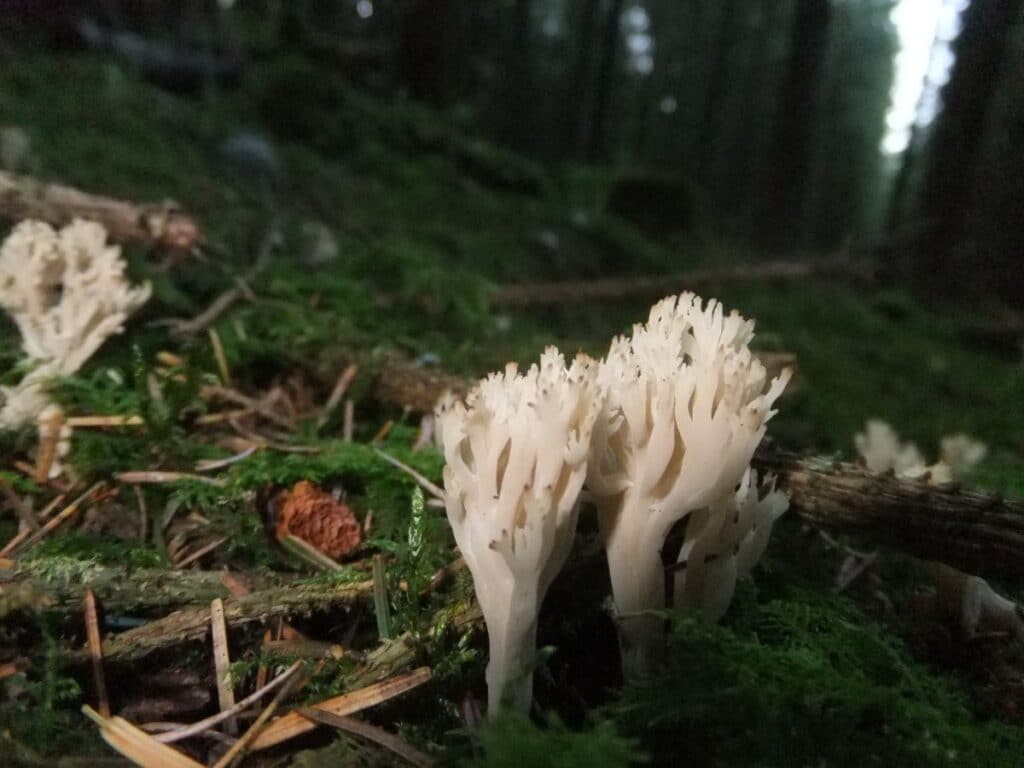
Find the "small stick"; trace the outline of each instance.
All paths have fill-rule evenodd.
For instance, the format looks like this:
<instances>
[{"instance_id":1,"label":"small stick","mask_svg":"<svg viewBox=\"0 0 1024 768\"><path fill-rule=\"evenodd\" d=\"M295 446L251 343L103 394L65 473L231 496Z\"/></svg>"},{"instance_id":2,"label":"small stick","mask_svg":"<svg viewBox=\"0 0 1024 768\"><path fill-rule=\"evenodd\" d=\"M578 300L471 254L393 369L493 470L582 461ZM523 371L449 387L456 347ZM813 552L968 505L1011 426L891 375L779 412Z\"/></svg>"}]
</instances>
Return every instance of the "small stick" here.
<instances>
[{"instance_id":1,"label":"small stick","mask_svg":"<svg viewBox=\"0 0 1024 768\"><path fill-rule=\"evenodd\" d=\"M144 494L138 485L133 485L132 487L139 506L139 540L145 543L148 531L148 512Z\"/></svg>"},{"instance_id":2,"label":"small stick","mask_svg":"<svg viewBox=\"0 0 1024 768\"><path fill-rule=\"evenodd\" d=\"M265 403L245 395L229 387L223 386L208 385L201 388L200 393L201 397L208 399L216 398L231 402L256 412L264 418L289 431L294 430L295 424L267 407Z\"/></svg>"},{"instance_id":3,"label":"small stick","mask_svg":"<svg viewBox=\"0 0 1024 768\"><path fill-rule=\"evenodd\" d=\"M156 360L162 364L171 367L183 367L185 363L184 359L180 356L169 351L160 351L155 356Z\"/></svg>"},{"instance_id":4,"label":"small stick","mask_svg":"<svg viewBox=\"0 0 1024 768\"><path fill-rule=\"evenodd\" d=\"M227 541L227 536L214 541L191 554L176 564L175 568L180 570L185 568L207 554L211 552L223 544Z\"/></svg>"},{"instance_id":5,"label":"small stick","mask_svg":"<svg viewBox=\"0 0 1024 768\"><path fill-rule=\"evenodd\" d=\"M219 372L220 377L223 384L228 387L233 386L232 379L225 351L219 334L214 327L207 328L207 330Z\"/></svg>"},{"instance_id":6,"label":"small stick","mask_svg":"<svg viewBox=\"0 0 1024 768\"><path fill-rule=\"evenodd\" d=\"M349 716L338 715L311 707L299 707L296 711L304 717L318 723L330 726L373 742L404 759L408 763L419 768L433 768L436 764L434 760L424 753L416 749L397 736L383 729Z\"/></svg>"},{"instance_id":7,"label":"small stick","mask_svg":"<svg viewBox=\"0 0 1024 768\"><path fill-rule=\"evenodd\" d=\"M279 540L281 544L291 553L320 570L331 571L338 571L343 570L343 566L303 539L291 533Z\"/></svg>"},{"instance_id":8,"label":"small stick","mask_svg":"<svg viewBox=\"0 0 1024 768\"><path fill-rule=\"evenodd\" d=\"M150 768L203 768L203 766L185 755L161 743L141 729L120 717L105 718L86 705L81 708L84 714L100 726L101 734L110 746L136 764Z\"/></svg>"},{"instance_id":9,"label":"small stick","mask_svg":"<svg viewBox=\"0 0 1024 768\"><path fill-rule=\"evenodd\" d=\"M421 667L411 671L321 702L313 706L319 710L341 715L349 715L392 699L431 680L431 671L429 667ZM316 725L296 712L290 712L274 722L258 737L253 745L253 749L257 751L272 747L314 729Z\"/></svg>"},{"instance_id":10,"label":"small stick","mask_svg":"<svg viewBox=\"0 0 1024 768\"><path fill-rule=\"evenodd\" d=\"M323 428L326 424L331 414L344 396L355 377L358 371L358 366L353 363L348 366L339 377L318 420L316 425L318 430Z\"/></svg>"},{"instance_id":11,"label":"small stick","mask_svg":"<svg viewBox=\"0 0 1024 768\"><path fill-rule=\"evenodd\" d=\"M200 734L213 728L223 721L240 713L271 691L289 680L301 667L303 662L301 660L293 663L289 668L265 685L234 705L231 709L217 713L200 721L179 729L157 735L155 740L165 743L174 743Z\"/></svg>"},{"instance_id":12,"label":"small stick","mask_svg":"<svg viewBox=\"0 0 1024 768\"><path fill-rule=\"evenodd\" d=\"M444 500L444 491L438 486L423 475L411 467L405 464L379 448L375 448L376 453L393 466L403 471L411 477L426 491L437 499Z\"/></svg>"},{"instance_id":13,"label":"small stick","mask_svg":"<svg viewBox=\"0 0 1024 768\"><path fill-rule=\"evenodd\" d=\"M214 662L219 704L221 711L232 709L235 704L234 693L230 678L230 658L227 635L227 630L224 615L223 601L219 597L211 602L211 630ZM225 720L225 731L232 736L237 736L238 731L236 718L232 717Z\"/></svg>"},{"instance_id":14,"label":"small stick","mask_svg":"<svg viewBox=\"0 0 1024 768\"><path fill-rule=\"evenodd\" d=\"M256 408L240 408L233 410L201 415L195 419L194 424L199 425L204 425L213 424L240 418L250 415L256 412Z\"/></svg>"},{"instance_id":15,"label":"small stick","mask_svg":"<svg viewBox=\"0 0 1024 768\"><path fill-rule=\"evenodd\" d=\"M92 666L94 681L98 703L98 710L104 718L109 718L111 714L110 706L105 681L103 664L102 647L95 595L92 590L86 588L84 602L87 639Z\"/></svg>"},{"instance_id":16,"label":"small stick","mask_svg":"<svg viewBox=\"0 0 1024 768\"><path fill-rule=\"evenodd\" d=\"M376 444L381 442L385 439L392 429L394 424L394 420L388 419L373 437L370 442L372 444Z\"/></svg>"},{"instance_id":17,"label":"small stick","mask_svg":"<svg viewBox=\"0 0 1024 768\"><path fill-rule=\"evenodd\" d=\"M214 768L227 768L234 765L245 753L278 708L291 691L302 678L302 675L294 675L282 686L269 704L240 739L214 764Z\"/></svg>"},{"instance_id":18,"label":"small stick","mask_svg":"<svg viewBox=\"0 0 1024 768\"><path fill-rule=\"evenodd\" d=\"M64 416L63 411L54 407L52 415L44 419L40 419L39 426L40 430L40 441L34 478L37 483L43 483L48 480L60 440Z\"/></svg>"},{"instance_id":19,"label":"small stick","mask_svg":"<svg viewBox=\"0 0 1024 768\"><path fill-rule=\"evenodd\" d=\"M386 640L391 638L390 617L390 608L388 603L386 577L383 556L377 553L373 558L373 594L378 633L381 640Z\"/></svg>"},{"instance_id":20,"label":"small stick","mask_svg":"<svg viewBox=\"0 0 1024 768\"><path fill-rule=\"evenodd\" d=\"M345 401L344 410L343 433L343 442L349 443L353 441L354 425L354 401L350 398Z\"/></svg>"},{"instance_id":21,"label":"small stick","mask_svg":"<svg viewBox=\"0 0 1024 768\"><path fill-rule=\"evenodd\" d=\"M32 510L19 496L4 477L0 476L0 488L9 505L13 508L24 527L31 531L39 530L40 522Z\"/></svg>"},{"instance_id":22,"label":"small stick","mask_svg":"<svg viewBox=\"0 0 1024 768\"><path fill-rule=\"evenodd\" d=\"M218 470L246 459L258 450L260 446L256 445L252 445L241 452L227 458L214 460L200 460L196 462L195 469L200 472L206 472Z\"/></svg>"},{"instance_id":23,"label":"small stick","mask_svg":"<svg viewBox=\"0 0 1024 768\"><path fill-rule=\"evenodd\" d=\"M82 416L70 417L65 420L64 424L73 428L108 427L133 426L139 426L145 423L144 419L138 415L94 415L90 416Z\"/></svg>"},{"instance_id":24,"label":"small stick","mask_svg":"<svg viewBox=\"0 0 1024 768\"><path fill-rule=\"evenodd\" d=\"M159 484L175 482L182 480L190 480L217 487L224 487L225 481L191 473L168 471L127 471L114 474L115 479L119 482L129 484Z\"/></svg>"},{"instance_id":25,"label":"small stick","mask_svg":"<svg viewBox=\"0 0 1024 768\"><path fill-rule=\"evenodd\" d=\"M5 558L15 551L19 545L27 539L32 533L31 529L25 528L14 536L0 551L0 558ZM60 494L51 501L42 511L39 515L39 520L46 520L52 513L66 498L66 494Z\"/></svg>"},{"instance_id":26,"label":"small stick","mask_svg":"<svg viewBox=\"0 0 1024 768\"><path fill-rule=\"evenodd\" d=\"M45 525L25 540L23 544L17 548L18 553L33 546L53 530L76 514L82 504L103 487L104 483L100 481L95 484L57 515L47 521Z\"/></svg>"}]
</instances>

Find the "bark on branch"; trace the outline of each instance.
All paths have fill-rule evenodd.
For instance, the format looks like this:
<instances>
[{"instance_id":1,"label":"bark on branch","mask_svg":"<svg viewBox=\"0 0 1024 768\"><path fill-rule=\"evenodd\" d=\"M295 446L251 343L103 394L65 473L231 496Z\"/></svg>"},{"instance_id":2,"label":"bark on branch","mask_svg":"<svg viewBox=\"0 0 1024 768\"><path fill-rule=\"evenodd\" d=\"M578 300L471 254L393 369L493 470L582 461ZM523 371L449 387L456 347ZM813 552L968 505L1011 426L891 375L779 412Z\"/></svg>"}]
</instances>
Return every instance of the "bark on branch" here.
<instances>
[{"instance_id":1,"label":"bark on branch","mask_svg":"<svg viewBox=\"0 0 1024 768\"><path fill-rule=\"evenodd\" d=\"M274 618L307 614L354 602L369 597L372 593L372 581L340 583L318 580L256 591L242 597L226 600L224 604L224 620L233 629ZM205 605L176 611L161 619L106 639L103 644L103 657L107 663L123 663L138 660L153 652L189 642L203 640L210 630L210 606ZM88 652L80 650L68 655L66 660L72 663L82 663L88 660Z\"/></svg>"},{"instance_id":2,"label":"bark on branch","mask_svg":"<svg viewBox=\"0 0 1024 768\"><path fill-rule=\"evenodd\" d=\"M799 279L811 277L839 277L845 279L866 282L873 281L876 267L871 261L842 257L815 261L775 261L704 269L683 274L609 278L590 281L573 281L513 284L498 288L489 298L493 306L508 307L541 306L592 301L668 295L686 290L694 290L710 284L759 280L786 279Z\"/></svg>"},{"instance_id":3,"label":"bark on branch","mask_svg":"<svg viewBox=\"0 0 1024 768\"><path fill-rule=\"evenodd\" d=\"M875 476L852 464L776 455L760 455L755 460L755 467L778 475L779 486L791 493L791 510L808 522L827 528L854 534L923 559L942 562L970 574L1018 581L1024 578L1024 500L965 490L954 485L936 486L920 481L899 480L892 476Z\"/></svg>"},{"instance_id":4,"label":"bark on branch","mask_svg":"<svg viewBox=\"0 0 1024 768\"><path fill-rule=\"evenodd\" d=\"M29 218L44 221L56 227L62 226L79 217L103 224L111 241L126 244L186 250L196 245L200 238L200 231L196 222L172 203L137 203L88 193L69 186L45 183L29 176L20 176L0 171L0 218L16 221Z\"/></svg>"}]
</instances>

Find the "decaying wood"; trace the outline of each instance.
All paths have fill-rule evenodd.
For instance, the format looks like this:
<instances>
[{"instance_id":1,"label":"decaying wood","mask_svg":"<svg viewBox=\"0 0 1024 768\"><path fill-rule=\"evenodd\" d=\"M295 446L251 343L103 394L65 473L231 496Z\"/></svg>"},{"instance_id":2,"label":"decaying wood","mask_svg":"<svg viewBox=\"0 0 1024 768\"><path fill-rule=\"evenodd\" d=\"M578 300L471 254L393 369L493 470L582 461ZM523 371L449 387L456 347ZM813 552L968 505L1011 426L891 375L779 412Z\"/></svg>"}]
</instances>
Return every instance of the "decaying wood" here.
<instances>
[{"instance_id":1,"label":"decaying wood","mask_svg":"<svg viewBox=\"0 0 1024 768\"><path fill-rule=\"evenodd\" d=\"M420 366L413 362L398 358L389 358L380 365L373 389L373 397L382 404L420 413L431 413L441 395L448 391L457 396L464 395L478 380L452 375L432 367ZM767 370L769 379L779 375L784 368L797 368L797 359L794 354L782 352L762 352L757 355ZM786 392L796 390L792 380Z\"/></svg>"},{"instance_id":2,"label":"decaying wood","mask_svg":"<svg viewBox=\"0 0 1024 768\"><path fill-rule=\"evenodd\" d=\"M366 599L372 595L372 581L365 581L339 584L319 581L292 584L284 587L255 591L243 597L227 600L224 606L224 619L232 629L285 616L305 615ZM124 663L142 658L155 651L190 642L203 640L209 631L210 614L209 605L183 609L141 627L108 638L103 645L103 654L108 664ZM87 659L81 652L74 652L67 655L68 662L81 663Z\"/></svg>"},{"instance_id":3,"label":"decaying wood","mask_svg":"<svg viewBox=\"0 0 1024 768\"><path fill-rule=\"evenodd\" d=\"M710 268L677 275L657 275L637 277L618 277L587 281L511 284L497 289L489 298L493 306L505 307L548 306L593 301L662 296L726 283L759 280L799 279L813 277L835 277L864 282L873 280L876 267L872 262L841 257L814 261L779 261Z\"/></svg>"},{"instance_id":4,"label":"decaying wood","mask_svg":"<svg viewBox=\"0 0 1024 768\"><path fill-rule=\"evenodd\" d=\"M78 614L84 610L83 588L89 588L102 603L108 616L146 616L165 613L182 607L207 605L216 598L230 599L232 594L222 580L222 571L144 569L128 570L121 567L103 566L85 561L63 562L58 573L48 573L45 560L37 564L30 562L6 581L0 578L0 619L4 616L3 607L16 611L19 606L4 599L9 594L35 595L32 605L41 600L53 611L65 614ZM286 574L257 572L246 576L253 589L262 590L287 587L301 580Z\"/></svg>"},{"instance_id":5,"label":"decaying wood","mask_svg":"<svg viewBox=\"0 0 1024 768\"><path fill-rule=\"evenodd\" d=\"M32 177L15 175L0 170L0 218L16 221L24 219L36 219L61 227L76 218L90 219L103 225L111 242L187 250L197 245L200 239L200 229L194 220L171 203L137 203L91 194L65 185L44 183Z\"/></svg>"},{"instance_id":6,"label":"decaying wood","mask_svg":"<svg viewBox=\"0 0 1024 768\"><path fill-rule=\"evenodd\" d=\"M1020 580L1024 575L1024 499L1002 499L997 495L966 490L954 485L936 486L923 481L901 480L889 475L876 476L855 465L824 460L764 454L755 458L755 467L778 475L779 486L790 493L792 511L809 522L827 528L850 533L923 559L939 561L967 573L987 577Z\"/></svg>"}]
</instances>

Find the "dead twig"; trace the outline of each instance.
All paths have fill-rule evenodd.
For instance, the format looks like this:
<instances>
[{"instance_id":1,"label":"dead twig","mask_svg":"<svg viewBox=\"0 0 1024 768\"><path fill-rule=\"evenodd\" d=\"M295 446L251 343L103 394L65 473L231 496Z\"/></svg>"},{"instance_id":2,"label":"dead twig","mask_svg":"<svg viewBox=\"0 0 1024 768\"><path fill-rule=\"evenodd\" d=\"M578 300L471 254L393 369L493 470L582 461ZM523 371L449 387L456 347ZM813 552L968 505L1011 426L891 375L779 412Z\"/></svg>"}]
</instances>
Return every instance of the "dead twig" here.
<instances>
[{"instance_id":1,"label":"dead twig","mask_svg":"<svg viewBox=\"0 0 1024 768\"><path fill-rule=\"evenodd\" d=\"M227 537L223 537L215 540L189 555L175 564L175 568L180 570L185 568L216 549L222 545L227 541Z\"/></svg>"},{"instance_id":2,"label":"dead twig","mask_svg":"<svg viewBox=\"0 0 1024 768\"><path fill-rule=\"evenodd\" d=\"M40 523L38 519L32 510L21 498L14 490L9 483L4 477L0 476L0 492L2 492L7 502L15 512L24 527L30 531L38 530Z\"/></svg>"},{"instance_id":3,"label":"dead twig","mask_svg":"<svg viewBox=\"0 0 1024 768\"><path fill-rule=\"evenodd\" d=\"M15 548L15 553L20 554L31 547L78 512L81 506L106 485L101 481L96 483L58 514L48 521L37 531L25 539L23 543Z\"/></svg>"},{"instance_id":4,"label":"dead twig","mask_svg":"<svg viewBox=\"0 0 1024 768\"><path fill-rule=\"evenodd\" d=\"M234 744L224 756L214 764L214 768L227 768L236 764L245 754L284 700L303 677L295 672L280 689L272 700L241 738Z\"/></svg>"},{"instance_id":5,"label":"dead twig","mask_svg":"<svg viewBox=\"0 0 1024 768\"><path fill-rule=\"evenodd\" d=\"M414 479L418 485L437 499L444 500L444 491L438 486L416 470L397 459L379 448L375 448L375 452L390 464L404 472Z\"/></svg>"},{"instance_id":6,"label":"dead twig","mask_svg":"<svg viewBox=\"0 0 1024 768\"><path fill-rule=\"evenodd\" d=\"M324 711L314 707L300 707L296 711L304 717L317 723L330 726L373 742L404 759L408 763L419 768L433 768L436 764L432 758L413 747L399 737L380 728L352 717L339 715Z\"/></svg>"},{"instance_id":7,"label":"dead twig","mask_svg":"<svg viewBox=\"0 0 1024 768\"><path fill-rule=\"evenodd\" d=\"M431 677L431 670L427 667L423 667L327 700L314 706L318 710L339 715L349 715L389 700L407 692L427 682ZM317 725L296 712L292 712L276 720L262 732L252 745L254 751L267 749L311 730Z\"/></svg>"},{"instance_id":8,"label":"dead twig","mask_svg":"<svg viewBox=\"0 0 1024 768\"><path fill-rule=\"evenodd\" d=\"M91 658L95 689L96 689L98 711L105 718L109 718L111 713L104 675L101 638L95 596L91 589L86 589L84 601L85 609L85 620L89 653Z\"/></svg>"},{"instance_id":9,"label":"dead twig","mask_svg":"<svg viewBox=\"0 0 1024 768\"><path fill-rule=\"evenodd\" d=\"M155 739L163 743L172 743L196 736L210 730L226 720L236 716L258 701L264 696L289 680L302 667L302 661L296 661L286 670L261 688L235 704L229 710L224 710L193 724L157 735Z\"/></svg>"},{"instance_id":10,"label":"dead twig","mask_svg":"<svg viewBox=\"0 0 1024 768\"><path fill-rule=\"evenodd\" d=\"M114 477L119 482L127 484L159 484L170 483L185 480L189 480L216 487L225 487L225 481L191 473L171 471L144 471L129 471L116 473Z\"/></svg>"},{"instance_id":11,"label":"dead twig","mask_svg":"<svg viewBox=\"0 0 1024 768\"><path fill-rule=\"evenodd\" d=\"M230 654L228 646L227 629L224 617L223 601L218 598L211 602L211 633L214 663L219 705L222 712L231 709L235 704L234 693L230 678ZM225 731L232 736L236 736L238 732L237 723L233 716L225 720Z\"/></svg>"},{"instance_id":12,"label":"dead twig","mask_svg":"<svg viewBox=\"0 0 1024 768\"><path fill-rule=\"evenodd\" d=\"M318 420L316 426L318 430L322 429L326 424L337 405L341 401L358 372L358 367L355 363L348 365L339 377Z\"/></svg>"}]
</instances>

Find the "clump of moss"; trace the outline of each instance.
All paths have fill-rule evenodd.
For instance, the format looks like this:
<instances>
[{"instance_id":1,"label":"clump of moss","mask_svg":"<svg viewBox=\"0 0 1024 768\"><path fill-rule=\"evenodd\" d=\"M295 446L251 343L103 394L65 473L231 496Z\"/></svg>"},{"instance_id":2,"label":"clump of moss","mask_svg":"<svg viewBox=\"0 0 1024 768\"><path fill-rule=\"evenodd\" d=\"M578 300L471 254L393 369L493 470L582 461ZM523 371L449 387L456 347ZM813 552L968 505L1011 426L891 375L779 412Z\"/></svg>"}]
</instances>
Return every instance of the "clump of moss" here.
<instances>
[{"instance_id":1,"label":"clump of moss","mask_svg":"<svg viewBox=\"0 0 1024 768\"><path fill-rule=\"evenodd\" d=\"M600 721L581 731L571 730L553 716L543 727L536 725L523 714L507 711L487 722L480 735L481 754L462 763L465 768L516 768L523 765L557 768L569 768L576 766L591 768L622 768L644 762L644 756L637 742L622 736L610 722Z\"/></svg>"},{"instance_id":2,"label":"clump of moss","mask_svg":"<svg viewBox=\"0 0 1024 768\"><path fill-rule=\"evenodd\" d=\"M628 733L641 734L659 760L685 754L692 765L743 766L893 765L912 762L924 766L979 766L1013 764L1024 748L1024 729L977 719L961 691L911 660L904 647L867 618L851 601L839 596L797 592L759 605L748 599L731 626L714 626L690 614L674 614L668 667L661 676L632 684L609 709Z\"/></svg>"}]
</instances>

